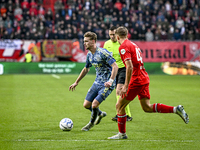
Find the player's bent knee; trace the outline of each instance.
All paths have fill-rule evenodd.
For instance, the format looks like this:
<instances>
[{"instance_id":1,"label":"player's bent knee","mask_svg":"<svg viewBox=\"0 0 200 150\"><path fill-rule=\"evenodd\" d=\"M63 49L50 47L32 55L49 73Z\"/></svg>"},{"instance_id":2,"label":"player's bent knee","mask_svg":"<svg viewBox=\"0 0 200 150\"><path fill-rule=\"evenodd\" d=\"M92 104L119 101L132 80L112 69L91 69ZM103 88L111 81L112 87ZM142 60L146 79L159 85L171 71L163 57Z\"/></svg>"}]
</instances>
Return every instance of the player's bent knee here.
<instances>
[{"instance_id":1,"label":"player's bent knee","mask_svg":"<svg viewBox=\"0 0 200 150\"><path fill-rule=\"evenodd\" d=\"M98 108L98 105L92 104L92 108Z\"/></svg>"},{"instance_id":2,"label":"player's bent knee","mask_svg":"<svg viewBox=\"0 0 200 150\"><path fill-rule=\"evenodd\" d=\"M90 108L88 105L83 105L83 107L87 109Z\"/></svg>"},{"instance_id":3,"label":"player's bent knee","mask_svg":"<svg viewBox=\"0 0 200 150\"><path fill-rule=\"evenodd\" d=\"M91 107L91 104L85 103L84 102L83 107L87 109Z\"/></svg>"},{"instance_id":4,"label":"player's bent knee","mask_svg":"<svg viewBox=\"0 0 200 150\"><path fill-rule=\"evenodd\" d=\"M100 104L96 99L92 102L92 108L98 108Z\"/></svg>"}]
</instances>

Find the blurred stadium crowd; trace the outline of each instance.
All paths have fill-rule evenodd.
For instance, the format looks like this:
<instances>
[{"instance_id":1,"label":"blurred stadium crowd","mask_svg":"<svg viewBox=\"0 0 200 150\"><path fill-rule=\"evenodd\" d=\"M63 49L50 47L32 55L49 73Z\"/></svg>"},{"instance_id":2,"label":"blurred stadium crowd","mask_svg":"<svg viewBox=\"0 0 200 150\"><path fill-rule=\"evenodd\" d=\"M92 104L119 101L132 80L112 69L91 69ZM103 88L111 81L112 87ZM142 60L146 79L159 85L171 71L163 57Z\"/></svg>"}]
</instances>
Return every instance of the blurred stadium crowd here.
<instances>
[{"instance_id":1,"label":"blurred stadium crowd","mask_svg":"<svg viewBox=\"0 0 200 150\"><path fill-rule=\"evenodd\" d=\"M53 11L51 8L45 9L43 0L0 0L0 39L23 39L27 40L54 39L77 39L82 42L83 38L83 34L89 30L97 33L99 40L109 39L108 32L109 27L113 25L118 26L126 26L129 30L129 38L133 40L151 41L178 40L187 41L200 40L200 0L55 0Z\"/></svg>"}]
</instances>

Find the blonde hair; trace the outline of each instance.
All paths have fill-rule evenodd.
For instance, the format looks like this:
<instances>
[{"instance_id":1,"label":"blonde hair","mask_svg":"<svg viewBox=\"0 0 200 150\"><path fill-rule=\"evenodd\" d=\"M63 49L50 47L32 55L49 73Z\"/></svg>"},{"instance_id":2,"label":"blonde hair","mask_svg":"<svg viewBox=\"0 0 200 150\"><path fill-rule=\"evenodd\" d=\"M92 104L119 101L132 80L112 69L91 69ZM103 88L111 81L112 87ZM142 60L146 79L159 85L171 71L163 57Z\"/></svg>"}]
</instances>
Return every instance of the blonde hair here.
<instances>
[{"instance_id":1,"label":"blonde hair","mask_svg":"<svg viewBox=\"0 0 200 150\"><path fill-rule=\"evenodd\" d=\"M91 41L92 40L95 40L95 43L97 41L97 37L96 33L89 31L85 33L84 36L85 37L89 37Z\"/></svg>"},{"instance_id":2,"label":"blonde hair","mask_svg":"<svg viewBox=\"0 0 200 150\"><path fill-rule=\"evenodd\" d=\"M118 27L115 32L115 35L116 33L119 37L123 38L126 38L128 34L128 29L126 27L120 26L122 27Z\"/></svg>"}]
</instances>

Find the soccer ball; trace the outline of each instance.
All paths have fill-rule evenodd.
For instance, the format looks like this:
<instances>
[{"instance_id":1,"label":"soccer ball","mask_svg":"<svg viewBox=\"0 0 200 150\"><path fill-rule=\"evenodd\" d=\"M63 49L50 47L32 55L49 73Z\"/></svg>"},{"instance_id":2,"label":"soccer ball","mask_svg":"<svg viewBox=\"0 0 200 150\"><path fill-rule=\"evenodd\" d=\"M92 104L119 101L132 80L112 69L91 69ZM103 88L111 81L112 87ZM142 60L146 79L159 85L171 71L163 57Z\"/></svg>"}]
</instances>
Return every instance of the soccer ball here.
<instances>
[{"instance_id":1,"label":"soccer ball","mask_svg":"<svg viewBox=\"0 0 200 150\"><path fill-rule=\"evenodd\" d=\"M73 121L71 119L67 118L63 118L60 122L59 125L60 129L64 131L71 131L73 127Z\"/></svg>"}]
</instances>

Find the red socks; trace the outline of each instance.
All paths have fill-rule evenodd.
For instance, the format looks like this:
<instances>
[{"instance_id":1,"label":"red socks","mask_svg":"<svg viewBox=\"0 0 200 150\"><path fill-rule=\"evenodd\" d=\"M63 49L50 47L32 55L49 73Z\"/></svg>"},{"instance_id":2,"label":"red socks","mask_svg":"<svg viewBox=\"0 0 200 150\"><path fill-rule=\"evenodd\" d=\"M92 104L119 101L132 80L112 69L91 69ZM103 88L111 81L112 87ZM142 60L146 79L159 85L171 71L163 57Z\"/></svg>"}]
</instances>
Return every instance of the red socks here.
<instances>
[{"instance_id":1,"label":"red socks","mask_svg":"<svg viewBox=\"0 0 200 150\"><path fill-rule=\"evenodd\" d=\"M120 133L126 133L126 121L127 117L126 114L121 115L117 114L118 118L118 128Z\"/></svg>"},{"instance_id":2,"label":"red socks","mask_svg":"<svg viewBox=\"0 0 200 150\"><path fill-rule=\"evenodd\" d=\"M173 113L173 108L175 107L171 106L170 106L158 103L154 103L156 104L153 104L153 110L154 112L163 113Z\"/></svg>"},{"instance_id":3,"label":"red socks","mask_svg":"<svg viewBox=\"0 0 200 150\"><path fill-rule=\"evenodd\" d=\"M163 113L173 113L173 111L174 107L172 106L170 106L158 103L154 103L156 104L153 104L153 110L154 112ZM126 114L121 115L117 114L118 118L118 128L120 133L126 133L126 121L127 117Z\"/></svg>"}]
</instances>

